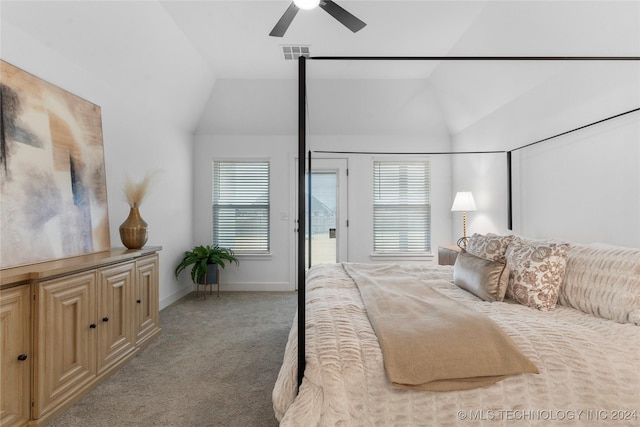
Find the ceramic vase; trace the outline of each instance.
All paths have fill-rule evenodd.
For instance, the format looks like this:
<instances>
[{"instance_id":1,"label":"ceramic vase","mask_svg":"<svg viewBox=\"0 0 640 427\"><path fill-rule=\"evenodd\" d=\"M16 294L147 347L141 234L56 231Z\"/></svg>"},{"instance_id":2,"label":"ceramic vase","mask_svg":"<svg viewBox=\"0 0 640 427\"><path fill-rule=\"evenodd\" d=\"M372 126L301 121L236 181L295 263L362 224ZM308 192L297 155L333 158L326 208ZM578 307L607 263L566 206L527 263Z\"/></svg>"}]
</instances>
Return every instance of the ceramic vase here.
<instances>
[{"instance_id":1,"label":"ceramic vase","mask_svg":"<svg viewBox=\"0 0 640 427\"><path fill-rule=\"evenodd\" d=\"M147 241L148 235L148 227L146 222L141 218L138 206L132 206L128 218L120 225L119 230L122 243L129 249L139 249L143 247Z\"/></svg>"}]
</instances>

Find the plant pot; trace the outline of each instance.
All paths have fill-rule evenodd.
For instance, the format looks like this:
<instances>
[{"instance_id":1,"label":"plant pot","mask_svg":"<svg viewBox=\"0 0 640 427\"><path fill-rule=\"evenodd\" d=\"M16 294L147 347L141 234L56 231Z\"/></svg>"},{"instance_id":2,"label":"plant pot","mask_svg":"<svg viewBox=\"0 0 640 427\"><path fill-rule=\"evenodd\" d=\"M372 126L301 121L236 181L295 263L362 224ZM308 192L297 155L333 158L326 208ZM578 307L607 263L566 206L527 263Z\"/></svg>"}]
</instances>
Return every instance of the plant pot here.
<instances>
[{"instance_id":1,"label":"plant pot","mask_svg":"<svg viewBox=\"0 0 640 427\"><path fill-rule=\"evenodd\" d=\"M196 284L196 298L198 295L200 285L204 285L204 290L203 292L204 296L205 301L206 299L206 289L207 285L211 286L209 293L211 296L212 292L212 285L217 283L217 297L221 296L220 295L220 289L218 277L218 264L207 264L207 273L200 278Z\"/></svg>"},{"instance_id":2,"label":"plant pot","mask_svg":"<svg viewBox=\"0 0 640 427\"><path fill-rule=\"evenodd\" d=\"M202 276L198 282L198 284L202 284L205 285L210 284L214 284L218 283L218 264L209 264L208 263L206 276ZM205 281L206 278L206 283Z\"/></svg>"}]
</instances>

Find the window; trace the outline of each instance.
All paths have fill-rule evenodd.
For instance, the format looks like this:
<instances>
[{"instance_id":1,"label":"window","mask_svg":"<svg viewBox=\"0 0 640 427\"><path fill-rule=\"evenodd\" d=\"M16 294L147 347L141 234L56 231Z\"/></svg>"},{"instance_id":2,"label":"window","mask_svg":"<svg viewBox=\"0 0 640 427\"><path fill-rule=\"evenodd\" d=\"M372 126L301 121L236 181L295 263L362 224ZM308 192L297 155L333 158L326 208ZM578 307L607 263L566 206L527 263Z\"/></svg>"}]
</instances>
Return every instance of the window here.
<instances>
[{"instance_id":1,"label":"window","mask_svg":"<svg viewBox=\"0 0 640 427\"><path fill-rule=\"evenodd\" d=\"M270 249L270 193L269 188L270 166L268 161L213 161L213 243L224 247L228 247L238 254L247 253L267 253Z\"/></svg>"},{"instance_id":2,"label":"window","mask_svg":"<svg viewBox=\"0 0 640 427\"><path fill-rule=\"evenodd\" d=\"M374 191L373 214L374 253L426 253L431 252L431 234L430 177L430 161L374 161Z\"/></svg>"}]
</instances>

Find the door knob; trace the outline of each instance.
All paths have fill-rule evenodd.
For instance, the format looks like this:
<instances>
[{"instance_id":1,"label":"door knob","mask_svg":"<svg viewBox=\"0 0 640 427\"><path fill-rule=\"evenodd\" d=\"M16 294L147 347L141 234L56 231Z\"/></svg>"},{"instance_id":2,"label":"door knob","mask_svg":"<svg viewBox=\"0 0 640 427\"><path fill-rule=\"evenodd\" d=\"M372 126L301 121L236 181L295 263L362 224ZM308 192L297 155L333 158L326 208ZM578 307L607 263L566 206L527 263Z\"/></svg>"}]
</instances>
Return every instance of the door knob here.
<instances>
[{"instance_id":1,"label":"door knob","mask_svg":"<svg viewBox=\"0 0 640 427\"><path fill-rule=\"evenodd\" d=\"M27 359L27 355L25 354L20 354L17 359L20 361L23 361Z\"/></svg>"}]
</instances>

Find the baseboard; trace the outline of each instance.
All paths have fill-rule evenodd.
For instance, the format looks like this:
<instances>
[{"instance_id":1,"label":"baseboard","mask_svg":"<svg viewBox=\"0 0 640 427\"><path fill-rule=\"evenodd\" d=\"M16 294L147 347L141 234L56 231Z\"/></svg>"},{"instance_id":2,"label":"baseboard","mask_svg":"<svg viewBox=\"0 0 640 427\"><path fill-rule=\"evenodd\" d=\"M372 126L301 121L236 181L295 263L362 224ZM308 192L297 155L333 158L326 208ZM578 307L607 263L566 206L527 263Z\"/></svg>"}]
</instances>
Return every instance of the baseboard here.
<instances>
[{"instance_id":1,"label":"baseboard","mask_svg":"<svg viewBox=\"0 0 640 427\"><path fill-rule=\"evenodd\" d=\"M247 282L243 283L222 283L220 286L220 292L229 291L265 291L274 292L293 291L295 290L293 284L286 282Z\"/></svg>"},{"instance_id":2,"label":"baseboard","mask_svg":"<svg viewBox=\"0 0 640 427\"><path fill-rule=\"evenodd\" d=\"M246 283L222 283L220 286L220 292L228 291L263 292L291 292L295 290L293 285L287 282L250 282ZM163 299L159 303L160 311L187 295L195 291L195 285L192 284ZM213 291L216 291L215 285L213 285Z\"/></svg>"},{"instance_id":3,"label":"baseboard","mask_svg":"<svg viewBox=\"0 0 640 427\"><path fill-rule=\"evenodd\" d=\"M166 307L172 304L195 290L192 286L186 286L181 289L177 292L159 301L159 309L161 310Z\"/></svg>"}]
</instances>

